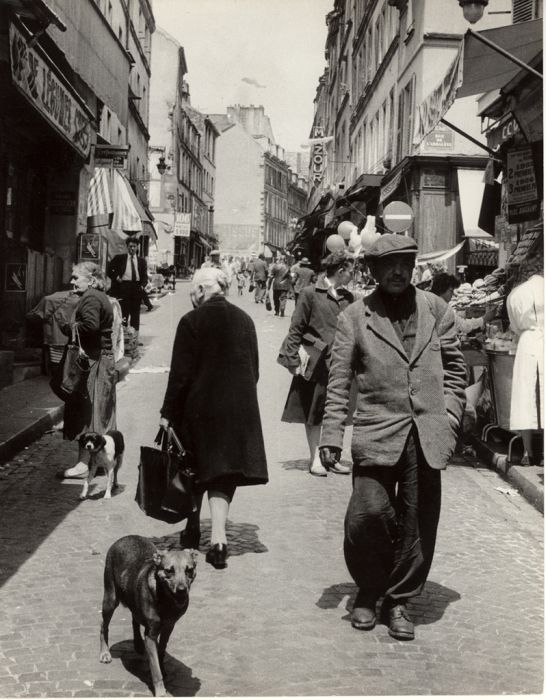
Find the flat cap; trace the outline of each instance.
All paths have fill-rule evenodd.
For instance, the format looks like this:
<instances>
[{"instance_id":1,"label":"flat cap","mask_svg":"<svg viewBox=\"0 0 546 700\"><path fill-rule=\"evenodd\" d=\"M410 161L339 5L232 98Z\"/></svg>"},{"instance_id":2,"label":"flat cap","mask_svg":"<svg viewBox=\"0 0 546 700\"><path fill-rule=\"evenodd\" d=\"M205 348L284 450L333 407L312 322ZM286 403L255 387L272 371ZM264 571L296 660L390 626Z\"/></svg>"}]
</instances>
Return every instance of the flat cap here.
<instances>
[{"instance_id":1,"label":"flat cap","mask_svg":"<svg viewBox=\"0 0 546 700\"><path fill-rule=\"evenodd\" d=\"M220 250L215 249L210 251L209 255L220 255Z\"/></svg>"},{"instance_id":2,"label":"flat cap","mask_svg":"<svg viewBox=\"0 0 546 700\"><path fill-rule=\"evenodd\" d=\"M411 237L398 234L384 234L379 237L365 253L365 258L367 261L379 259L395 254L411 254L416 255L418 252L418 247L416 241Z\"/></svg>"}]
</instances>

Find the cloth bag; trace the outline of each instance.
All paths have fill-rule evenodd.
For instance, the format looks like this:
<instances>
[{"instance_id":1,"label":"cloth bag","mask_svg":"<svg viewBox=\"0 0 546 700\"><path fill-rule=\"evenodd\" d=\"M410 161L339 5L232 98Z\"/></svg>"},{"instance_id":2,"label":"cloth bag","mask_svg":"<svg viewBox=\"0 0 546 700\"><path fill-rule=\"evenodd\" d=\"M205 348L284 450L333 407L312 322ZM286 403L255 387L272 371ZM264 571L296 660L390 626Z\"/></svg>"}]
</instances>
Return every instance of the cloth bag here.
<instances>
[{"instance_id":1,"label":"cloth bag","mask_svg":"<svg viewBox=\"0 0 546 700\"><path fill-rule=\"evenodd\" d=\"M135 499L142 511L150 517L169 523L176 523L188 517L196 508L194 493L195 474L191 470L188 463L188 455L171 427L166 431L161 428L155 440L157 447L141 446L140 451L139 477Z\"/></svg>"},{"instance_id":2,"label":"cloth bag","mask_svg":"<svg viewBox=\"0 0 546 700\"><path fill-rule=\"evenodd\" d=\"M316 370L327 353L328 345L318 338L309 333L305 333L302 338L302 341L298 349L298 354L300 361L301 376L304 380L308 381L312 380ZM282 348L276 361L282 366L289 368L287 360Z\"/></svg>"},{"instance_id":3,"label":"cloth bag","mask_svg":"<svg viewBox=\"0 0 546 700\"><path fill-rule=\"evenodd\" d=\"M81 346L79 334L77 326L74 326L71 341L65 345L61 359L50 380L50 386L53 392L61 399L65 402L77 395L82 395L86 393L87 389L87 381L90 369L90 363L89 358Z\"/></svg>"}]
</instances>

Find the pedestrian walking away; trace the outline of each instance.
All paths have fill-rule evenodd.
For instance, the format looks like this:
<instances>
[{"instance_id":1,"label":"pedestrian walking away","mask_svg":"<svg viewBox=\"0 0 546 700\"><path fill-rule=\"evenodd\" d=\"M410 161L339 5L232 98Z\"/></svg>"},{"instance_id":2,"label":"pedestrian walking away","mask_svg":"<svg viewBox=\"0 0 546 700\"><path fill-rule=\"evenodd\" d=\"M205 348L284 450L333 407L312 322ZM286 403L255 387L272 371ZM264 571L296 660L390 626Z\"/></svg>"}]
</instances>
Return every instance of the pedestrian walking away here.
<instances>
[{"instance_id":1,"label":"pedestrian walking away","mask_svg":"<svg viewBox=\"0 0 546 700\"><path fill-rule=\"evenodd\" d=\"M263 254L259 254L258 258L253 261L252 266L252 280L255 286L255 303L264 303L264 299L266 294L266 287L268 275L268 267Z\"/></svg>"},{"instance_id":2,"label":"pedestrian walking away","mask_svg":"<svg viewBox=\"0 0 546 700\"><path fill-rule=\"evenodd\" d=\"M321 464L318 452L321 426L323 418L330 357L329 352L334 340L338 314L354 300L353 295L344 286L350 281L353 269L352 260L346 257L344 253L331 253L323 262L326 272L320 275L315 285L304 287L292 318L289 331L281 346L277 362L289 370L293 377L281 420L286 423L304 423L310 455L309 470L313 476L327 476L327 471ZM300 350L304 336L318 339L327 346L327 351L317 366L311 378L307 380L302 376ZM348 474L350 470L339 463L339 458L330 470Z\"/></svg>"},{"instance_id":3,"label":"pedestrian walking away","mask_svg":"<svg viewBox=\"0 0 546 700\"><path fill-rule=\"evenodd\" d=\"M414 627L406 607L407 601L421 592L432 562L440 513L441 473L454 451L465 402L466 368L457 337L453 310L438 296L416 289L411 282L418 246L412 238L385 233L367 250L366 259L379 286L372 294L352 304L340 315L333 348L320 450L322 465L330 470L339 458L348 408L351 382L356 375L358 393L352 440L353 489L345 517L344 555L347 566L359 589L351 615L352 626L359 629L372 629L376 622L376 604L383 595L390 636L403 640L414 639Z\"/></svg>"},{"instance_id":4,"label":"pedestrian walking away","mask_svg":"<svg viewBox=\"0 0 546 700\"><path fill-rule=\"evenodd\" d=\"M311 284L316 279L316 275L308 258L303 257L300 261L292 266L291 271L291 275L294 295L294 299L296 306L300 294L303 288Z\"/></svg>"},{"instance_id":5,"label":"pedestrian walking away","mask_svg":"<svg viewBox=\"0 0 546 700\"><path fill-rule=\"evenodd\" d=\"M285 262L285 256L279 255L276 262L270 267L267 288L268 290L272 288L273 296L273 306L275 315L284 317L287 298L291 288L290 271Z\"/></svg>"},{"instance_id":6,"label":"pedestrian walking away","mask_svg":"<svg viewBox=\"0 0 546 700\"><path fill-rule=\"evenodd\" d=\"M106 293L107 281L99 267L93 263L81 263L73 266L72 282L74 290L81 298L76 308L74 322L64 329L67 335L71 335L73 327L77 329L82 347L90 359L90 370L87 381L87 392L73 396L66 404L64 414L63 437L69 441L88 431L103 434L116 428L116 375L112 335L114 320L114 311ZM56 474L59 478L72 477L83 477L87 476L90 453L80 446L78 462L72 467Z\"/></svg>"},{"instance_id":7,"label":"pedestrian walking away","mask_svg":"<svg viewBox=\"0 0 546 700\"><path fill-rule=\"evenodd\" d=\"M143 292L148 282L147 265L145 258L137 256L138 245L136 240L128 239L127 244L128 253L114 256L107 267L107 274L112 280L112 294L119 298L125 323L138 331L140 326L140 308L143 297Z\"/></svg>"},{"instance_id":8,"label":"pedestrian walking away","mask_svg":"<svg viewBox=\"0 0 546 700\"><path fill-rule=\"evenodd\" d=\"M180 319L175 338L168 384L161 412L160 425L165 428L172 426L190 455L190 461L197 475L198 510L188 520L180 542L185 547L198 548L200 538L200 504L205 491L208 495L212 523L211 546L205 559L216 568L225 568L227 555L226 522L230 504L238 486L264 484L268 481L266 460L257 395L259 368L257 338L253 321L246 313L226 300L227 279L221 270L206 267L195 274L190 293L194 309Z\"/></svg>"}]
</instances>

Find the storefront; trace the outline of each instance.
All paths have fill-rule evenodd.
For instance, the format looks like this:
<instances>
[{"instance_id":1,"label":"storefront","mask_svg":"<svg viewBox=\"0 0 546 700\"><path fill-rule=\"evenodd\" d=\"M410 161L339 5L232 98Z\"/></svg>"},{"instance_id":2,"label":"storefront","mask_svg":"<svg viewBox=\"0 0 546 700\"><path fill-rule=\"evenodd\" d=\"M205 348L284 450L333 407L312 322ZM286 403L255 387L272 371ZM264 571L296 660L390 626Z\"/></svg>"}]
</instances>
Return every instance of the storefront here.
<instances>
[{"instance_id":1,"label":"storefront","mask_svg":"<svg viewBox=\"0 0 546 700\"><path fill-rule=\"evenodd\" d=\"M83 100L65 78L61 70L41 47L31 41L32 35L21 22L12 17L0 30L9 46L9 60L0 60L0 101L2 105L0 120L0 331L1 348L16 350L24 348L26 343L25 315L43 296L59 289L69 281L71 264L75 260L78 231L85 231L86 221L87 189L90 177L88 164L95 133L92 114Z\"/></svg>"}]
</instances>

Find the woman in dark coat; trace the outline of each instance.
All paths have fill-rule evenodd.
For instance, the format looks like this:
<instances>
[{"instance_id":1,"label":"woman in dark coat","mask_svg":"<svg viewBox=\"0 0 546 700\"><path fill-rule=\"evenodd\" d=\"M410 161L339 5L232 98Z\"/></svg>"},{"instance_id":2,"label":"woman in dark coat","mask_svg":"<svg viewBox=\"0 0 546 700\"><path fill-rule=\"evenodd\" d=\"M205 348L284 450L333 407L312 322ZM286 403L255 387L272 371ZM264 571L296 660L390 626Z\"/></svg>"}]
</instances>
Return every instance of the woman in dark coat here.
<instances>
[{"instance_id":1,"label":"woman in dark coat","mask_svg":"<svg viewBox=\"0 0 546 700\"><path fill-rule=\"evenodd\" d=\"M206 560L218 569L226 567L227 543L225 527L230 504L237 486L267 483L268 477L256 386L258 379L258 348L254 323L246 313L226 300L227 278L218 268L205 268L197 271L192 282L191 297L195 308L180 319L174 342L169 380L161 413L160 425L165 428L172 426L191 458L192 466L197 474L199 505L203 494L207 490L212 522L211 545ZM198 510L189 520L180 540L183 546L198 547L200 535Z\"/></svg>"},{"instance_id":2,"label":"woman in dark coat","mask_svg":"<svg viewBox=\"0 0 546 700\"><path fill-rule=\"evenodd\" d=\"M282 418L283 422L304 423L310 452L309 472L316 476L327 476L327 470L321 465L318 453L318 447L326 397L330 351L333 344L337 323L337 317L353 300L353 295L344 287L351 279L353 272L353 261L342 252L330 254L323 262L325 273L320 275L315 285L306 286L300 293L297 305L293 314L289 331L280 349L278 362L289 370L293 377ZM314 336L327 345L327 351L314 372L311 380L305 380L301 375L301 366L299 348L305 335ZM342 473L349 473L350 469L338 464L331 471Z\"/></svg>"},{"instance_id":3,"label":"woman in dark coat","mask_svg":"<svg viewBox=\"0 0 546 700\"><path fill-rule=\"evenodd\" d=\"M81 297L76 309L74 321L66 331L72 336L73 329L77 329L82 347L90 359L90 370L85 394L76 396L65 403L63 435L64 439L73 440L83 433L90 431L102 434L116 428L116 383L114 353L112 347L113 308L106 293L106 280L100 268L93 263L82 263L74 265L71 280L75 293ZM63 477L86 476L88 469L89 453L80 448L78 464L58 474Z\"/></svg>"}]
</instances>

